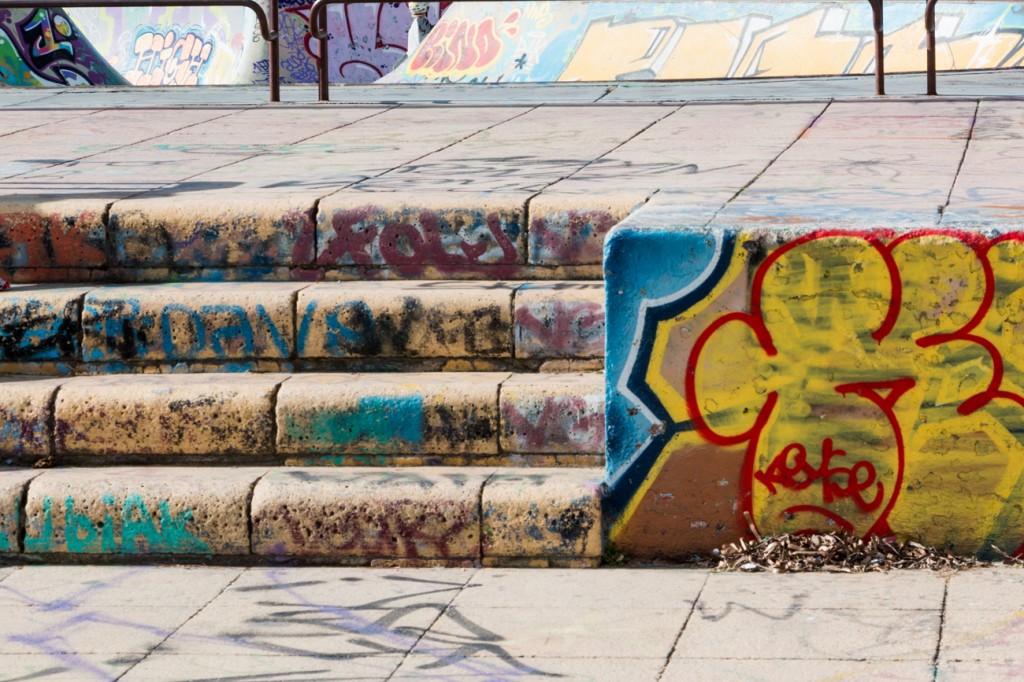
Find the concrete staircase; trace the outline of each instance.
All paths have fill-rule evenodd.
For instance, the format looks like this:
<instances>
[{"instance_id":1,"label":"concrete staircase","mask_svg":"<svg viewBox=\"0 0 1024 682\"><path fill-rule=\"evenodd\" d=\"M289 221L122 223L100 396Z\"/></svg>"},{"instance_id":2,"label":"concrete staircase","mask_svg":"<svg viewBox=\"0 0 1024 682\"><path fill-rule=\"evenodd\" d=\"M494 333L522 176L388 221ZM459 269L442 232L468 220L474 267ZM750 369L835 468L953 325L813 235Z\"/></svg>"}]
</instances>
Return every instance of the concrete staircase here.
<instances>
[{"instance_id":1,"label":"concrete staircase","mask_svg":"<svg viewBox=\"0 0 1024 682\"><path fill-rule=\"evenodd\" d=\"M11 468L0 473L0 552L44 557L145 555L356 563L594 565L601 555L600 487L604 461L603 292L600 282L357 281L319 284L251 282L87 286L82 284L18 285L1 294L0 463Z\"/></svg>"},{"instance_id":2,"label":"concrete staircase","mask_svg":"<svg viewBox=\"0 0 1024 682\"><path fill-rule=\"evenodd\" d=\"M354 281L342 282L222 282L95 284L16 284L0 298L0 465L0 548L0 554L16 560L125 557L386 564L597 565L602 551L600 494L604 457L604 291L600 281Z\"/></svg>"}]
</instances>

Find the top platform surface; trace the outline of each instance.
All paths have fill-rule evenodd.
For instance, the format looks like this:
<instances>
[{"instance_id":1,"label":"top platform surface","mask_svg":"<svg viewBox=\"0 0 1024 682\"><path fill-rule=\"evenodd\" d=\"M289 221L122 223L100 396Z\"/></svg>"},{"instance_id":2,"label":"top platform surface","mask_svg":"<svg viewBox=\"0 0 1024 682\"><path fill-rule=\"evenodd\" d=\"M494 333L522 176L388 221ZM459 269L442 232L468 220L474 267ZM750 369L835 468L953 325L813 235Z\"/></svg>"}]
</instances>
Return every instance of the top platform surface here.
<instances>
[{"instance_id":1,"label":"top platform surface","mask_svg":"<svg viewBox=\"0 0 1024 682\"><path fill-rule=\"evenodd\" d=\"M37 268L80 268L68 278L87 276L87 268L230 267L254 265L304 269L304 279L355 264L368 267L403 266L402 274L462 276L471 264L477 276L530 278L536 276L598 276L603 238L611 226L631 215L636 226L806 228L820 223L850 228L1004 227L1024 214L1018 158L1024 136L1024 74L1012 71L942 74L939 97L923 97L924 75L890 76L888 97L873 97L870 77L669 83L354 86L334 88L335 103L316 103L314 87L285 87L281 104L268 104L264 88L0 90L0 215L70 215L80 235L67 235L54 255L46 244L0 254L0 266L22 271L18 281L33 281ZM384 217L372 234L384 234L391 216L461 213L467 227L433 251L407 255L385 244L344 241L353 210ZM198 224L219 224L221 238L207 243L196 230ZM499 236L479 216L502 215ZM296 216L311 216L286 235L280 230ZM38 232L14 227L11 244ZM584 267L569 273L551 268Z\"/></svg>"}]
</instances>

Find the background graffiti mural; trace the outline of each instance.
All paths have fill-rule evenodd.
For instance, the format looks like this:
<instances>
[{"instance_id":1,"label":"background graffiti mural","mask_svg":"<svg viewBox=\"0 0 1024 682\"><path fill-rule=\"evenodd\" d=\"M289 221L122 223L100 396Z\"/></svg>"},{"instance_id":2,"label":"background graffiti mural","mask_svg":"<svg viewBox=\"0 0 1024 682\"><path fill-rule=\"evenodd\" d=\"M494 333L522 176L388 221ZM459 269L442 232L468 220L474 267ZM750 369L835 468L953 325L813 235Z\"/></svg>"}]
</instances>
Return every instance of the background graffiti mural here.
<instances>
[{"instance_id":1,"label":"background graffiti mural","mask_svg":"<svg viewBox=\"0 0 1024 682\"><path fill-rule=\"evenodd\" d=\"M63 10L39 9L0 9L0 84L19 86L71 85L122 85L126 82L102 57L67 14Z\"/></svg>"},{"instance_id":2,"label":"background graffiti mural","mask_svg":"<svg viewBox=\"0 0 1024 682\"><path fill-rule=\"evenodd\" d=\"M617 521L611 535L629 547L652 543L652 529L676 533L692 545L714 547L717 534L742 534L749 519L763 534L840 529L864 536L896 534L969 553L987 552L992 545L1018 552L1024 542L1024 363L1021 340L1024 234L983 235L940 230L903 233L878 230L863 232L815 232L783 238L754 233L660 236L666 254L691 249L686 266L675 271L676 289L654 299L617 301L633 309L635 335L618 326L629 319L609 300L610 334L637 343L610 350L609 463ZM637 256L643 237L611 247L609 260L620 264ZM677 514L674 529L666 515Z\"/></svg>"},{"instance_id":3,"label":"background graffiti mural","mask_svg":"<svg viewBox=\"0 0 1024 682\"><path fill-rule=\"evenodd\" d=\"M412 58L385 80L392 82L448 81L469 82L518 82L717 78L857 74L874 72L872 18L868 3L842 3L592 2L497 2L484 5L455 5ZM939 3L937 13L938 69L1002 68L1020 66L1024 11L1017 4L971 3ZM925 70L923 2L885 2L886 67L889 72Z\"/></svg>"}]
</instances>

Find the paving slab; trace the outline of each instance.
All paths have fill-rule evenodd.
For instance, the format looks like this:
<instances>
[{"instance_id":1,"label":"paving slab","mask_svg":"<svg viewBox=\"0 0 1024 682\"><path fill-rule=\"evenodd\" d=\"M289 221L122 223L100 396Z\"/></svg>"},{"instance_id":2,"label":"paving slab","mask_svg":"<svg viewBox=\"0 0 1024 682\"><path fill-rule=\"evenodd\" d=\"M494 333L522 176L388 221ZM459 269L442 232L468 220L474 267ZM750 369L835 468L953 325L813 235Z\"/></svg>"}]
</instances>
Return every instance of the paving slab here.
<instances>
[{"instance_id":1,"label":"paving slab","mask_svg":"<svg viewBox=\"0 0 1024 682\"><path fill-rule=\"evenodd\" d=\"M571 659L552 657L528 657L504 659L468 658L459 655L439 660L433 657L414 654L406 658L391 679L398 680L483 680L487 679L504 680L548 680L561 677L580 682L634 682L642 680L657 680L665 662L662 658L639 658L617 659L613 658Z\"/></svg>"},{"instance_id":2,"label":"paving slab","mask_svg":"<svg viewBox=\"0 0 1024 682\"><path fill-rule=\"evenodd\" d=\"M1017 603L1006 600L984 609L967 609L949 608L945 615L943 630L943 640L940 657L943 662L970 661L980 661L995 664L1012 664L1021 665L1024 661L1024 656L1021 652L1021 644L1024 640L1024 614Z\"/></svg>"},{"instance_id":3,"label":"paving slab","mask_svg":"<svg viewBox=\"0 0 1024 682\"><path fill-rule=\"evenodd\" d=\"M29 679L43 679L64 682L80 681L86 679L116 679L143 658L143 654L10 654L0 654L0 668L8 680Z\"/></svg>"},{"instance_id":4,"label":"paving slab","mask_svg":"<svg viewBox=\"0 0 1024 682\"><path fill-rule=\"evenodd\" d=\"M266 470L246 468L207 468L198 477L193 469L147 467L143 468L69 469L49 471L33 480L26 497L24 551L28 553L156 555L161 554L209 555L246 555L250 549L248 505L253 486Z\"/></svg>"},{"instance_id":5,"label":"paving slab","mask_svg":"<svg viewBox=\"0 0 1024 682\"><path fill-rule=\"evenodd\" d=\"M277 449L279 453L299 455L392 454L498 454L498 388L509 374L489 372L457 373L409 373L338 374L297 374L282 386L277 399Z\"/></svg>"},{"instance_id":6,"label":"paving slab","mask_svg":"<svg viewBox=\"0 0 1024 682\"><path fill-rule=\"evenodd\" d=\"M955 579L949 581L947 604L948 610L987 610L996 605L1024 603L1024 573L1014 567L994 567L983 571L971 571L956 575Z\"/></svg>"},{"instance_id":7,"label":"paving slab","mask_svg":"<svg viewBox=\"0 0 1024 682\"><path fill-rule=\"evenodd\" d=\"M501 419L500 445L503 452L528 454L539 453L597 454L604 452L605 410L603 373L568 373L528 374L514 374L502 383L499 396Z\"/></svg>"},{"instance_id":8,"label":"paving slab","mask_svg":"<svg viewBox=\"0 0 1024 682\"><path fill-rule=\"evenodd\" d=\"M933 680L934 671L930 661L853 661L829 659L805 661L781 659L737 660L717 658L711 659L689 659L676 657L669 664L660 680L664 682L683 682L696 679L740 679L751 682L782 682L790 680L838 680L854 682L872 682L879 679L907 682L928 682Z\"/></svg>"},{"instance_id":9,"label":"paving slab","mask_svg":"<svg viewBox=\"0 0 1024 682\"><path fill-rule=\"evenodd\" d=\"M461 607L514 608L531 609L535 607L566 608L588 604L596 606L626 610L632 609L689 608L697 598L708 577L706 571L678 570L665 570L642 568L617 568L583 572L573 569L524 569L487 569L476 572L466 587L453 602Z\"/></svg>"},{"instance_id":10,"label":"paving slab","mask_svg":"<svg viewBox=\"0 0 1024 682\"><path fill-rule=\"evenodd\" d=\"M838 609L860 611L875 611L880 606L876 598L879 590L886 590L885 607L893 611L938 610L942 608L947 580L945 576L929 571L895 571L886 573L847 575L823 573L769 575L765 574L744 575L733 573L711 573L701 594L700 605L711 613L727 609L732 605L743 604L744 608L765 609L791 608L812 609ZM958 581L970 574L957 576Z\"/></svg>"},{"instance_id":11,"label":"paving slab","mask_svg":"<svg viewBox=\"0 0 1024 682\"><path fill-rule=\"evenodd\" d=\"M374 559L444 560L477 559L480 555L480 491L493 470L469 467L418 469L331 469L295 468L274 470L260 480L253 493L251 507L253 552L265 556L317 557L368 561Z\"/></svg>"},{"instance_id":12,"label":"paving slab","mask_svg":"<svg viewBox=\"0 0 1024 682\"><path fill-rule=\"evenodd\" d=\"M243 605L256 599L279 604L292 600L296 603L310 602L338 607L354 612L395 607L408 603L427 604L439 612L460 593L469 581L482 573L476 569L447 567L387 568L330 567L326 566L281 567L264 567L256 566L244 570L217 598L218 602Z\"/></svg>"},{"instance_id":13,"label":"paving slab","mask_svg":"<svg viewBox=\"0 0 1024 682\"><path fill-rule=\"evenodd\" d=\"M457 358L512 357L512 299L517 283L491 282L484 286L470 282L396 282L355 282L314 284L302 290L297 300L298 328L298 356L304 358L369 357L434 357Z\"/></svg>"},{"instance_id":14,"label":"paving slab","mask_svg":"<svg viewBox=\"0 0 1024 682\"><path fill-rule=\"evenodd\" d=\"M516 358L603 358L605 334L604 282L581 282L565 281L537 282L525 282L516 290L514 300L514 337Z\"/></svg>"},{"instance_id":15,"label":"paving slab","mask_svg":"<svg viewBox=\"0 0 1024 682\"><path fill-rule=\"evenodd\" d=\"M847 611L794 608L790 605L768 608L749 607L741 601L718 608L701 608L699 604L677 644L675 656L682 659L717 658L730 643L743 642L742 650L735 653L734 657L755 660L778 658L795 659L903 660L930 663L934 656L939 636L941 610L887 611L883 599L876 610Z\"/></svg>"},{"instance_id":16,"label":"paving slab","mask_svg":"<svg viewBox=\"0 0 1024 682\"><path fill-rule=\"evenodd\" d=\"M0 654L46 654L59 658L86 655L145 654L187 621L196 610L191 607L165 606L151 606L144 610L113 606L98 610L77 611L47 610L31 607L20 608L0 621Z\"/></svg>"},{"instance_id":17,"label":"paving slab","mask_svg":"<svg viewBox=\"0 0 1024 682\"><path fill-rule=\"evenodd\" d=\"M295 351L294 324L295 297L304 284L250 282L246 283L196 283L94 288L84 299L81 325L83 342L82 357L87 362L110 362L119 363L145 361L289 359Z\"/></svg>"},{"instance_id":18,"label":"paving slab","mask_svg":"<svg viewBox=\"0 0 1024 682\"><path fill-rule=\"evenodd\" d=\"M340 655L305 656L282 653L267 653L251 652L237 655L221 654L182 654L164 653L161 648L118 679L128 682L190 682L194 680L256 679L265 678L315 680L343 680L347 682L378 681L388 679L402 661L402 656L388 656L371 653L360 656L356 654L348 656Z\"/></svg>"},{"instance_id":19,"label":"paving slab","mask_svg":"<svg viewBox=\"0 0 1024 682\"><path fill-rule=\"evenodd\" d=\"M11 376L0 378L0 457L8 461L48 456L53 453L51 424L54 416L53 397L65 380L39 377Z\"/></svg>"},{"instance_id":20,"label":"paving slab","mask_svg":"<svg viewBox=\"0 0 1024 682\"><path fill-rule=\"evenodd\" d=\"M134 375L103 377L77 377L62 386L55 403L55 437L57 454L106 455L221 455L257 456L270 454L273 449L274 419L272 401L278 387L287 377L281 375L204 374L200 375Z\"/></svg>"},{"instance_id":21,"label":"paving slab","mask_svg":"<svg viewBox=\"0 0 1024 682\"><path fill-rule=\"evenodd\" d=\"M613 608L581 605L576 607L532 607L527 610L470 606L462 607L452 606L430 632L413 650L413 655L424 653L435 657L446 650L451 656L461 649L463 655L473 658L494 658L503 656L577 659L650 658L665 655L671 648L689 613L689 609L630 609L628 619L622 617L622 612ZM477 628L500 636L501 651L486 647L467 650L458 640L459 634L465 631L465 621L474 623Z\"/></svg>"},{"instance_id":22,"label":"paving slab","mask_svg":"<svg viewBox=\"0 0 1024 682\"><path fill-rule=\"evenodd\" d=\"M108 607L129 607L144 610L150 607L169 606L199 608L219 595L244 572L241 567L147 566L46 565L33 567L29 570L16 570L3 581L0 590L0 604L7 608L30 606L44 611L87 612Z\"/></svg>"}]
</instances>

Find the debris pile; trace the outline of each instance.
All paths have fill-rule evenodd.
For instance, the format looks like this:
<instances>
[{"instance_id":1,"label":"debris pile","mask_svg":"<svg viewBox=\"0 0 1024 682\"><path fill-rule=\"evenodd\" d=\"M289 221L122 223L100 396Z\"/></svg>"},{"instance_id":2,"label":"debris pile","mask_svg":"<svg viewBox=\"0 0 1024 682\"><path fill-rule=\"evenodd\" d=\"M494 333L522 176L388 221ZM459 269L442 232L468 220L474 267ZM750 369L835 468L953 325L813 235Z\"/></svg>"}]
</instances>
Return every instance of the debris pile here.
<instances>
[{"instance_id":1,"label":"debris pile","mask_svg":"<svg viewBox=\"0 0 1024 682\"><path fill-rule=\"evenodd\" d=\"M714 553L718 559L717 569L722 571L769 572L799 572L814 571L856 573L882 571L893 569L959 570L992 565L977 558L960 556L912 541L900 542L893 539L874 536L864 539L844 533L817 533L758 538L753 542L730 543ZM1003 554L1010 561L1019 561Z\"/></svg>"}]
</instances>

